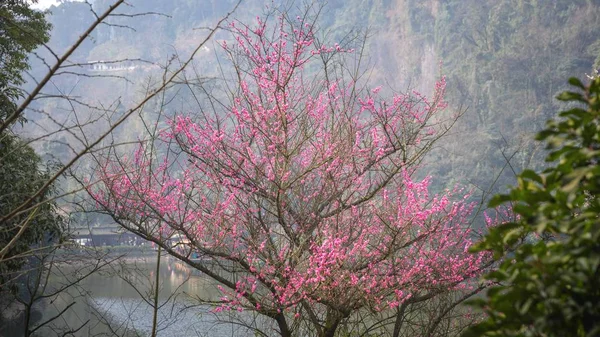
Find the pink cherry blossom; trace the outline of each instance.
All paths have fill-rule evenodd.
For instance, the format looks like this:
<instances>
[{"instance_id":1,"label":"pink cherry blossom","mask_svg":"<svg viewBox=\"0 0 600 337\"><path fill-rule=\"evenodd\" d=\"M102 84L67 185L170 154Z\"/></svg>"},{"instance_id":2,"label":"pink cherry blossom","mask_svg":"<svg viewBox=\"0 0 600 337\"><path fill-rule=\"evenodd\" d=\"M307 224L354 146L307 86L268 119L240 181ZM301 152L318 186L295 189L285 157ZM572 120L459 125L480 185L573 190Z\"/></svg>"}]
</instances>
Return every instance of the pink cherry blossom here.
<instances>
[{"instance_id":1,"label":"pink cherry blossom","mask_svg":"<svg viewBox=\"0 0 600 337\"><path fill-rule=\"evenodd\" d=\"M380 96L381 88L357 92L356 81L333 80L307 72L323 53L350 53L342 45L316 46L313 28L300 19L285 21L282 16L274 26L259 17L254 28L232 23L229 28L234 34L233 45L223 42L220 46L235 60L242 58L243 62L235 64L240 75L235 97L223 112L180 115L169 121L169 126L153 144L154 153L147 143L141 143L132 158L107 158L98 171L102 181L91 192L102 209L111 212L124 226L149 239L164 245L171 254L193 265L220 284L221 303L215 310L253 310L271 317L279 313L294 312L293 319L301 319L299 306L325 307L340 313L342 317L362 308L384 310L397 307L418 294L469 288L488 257L484 254L472 255L466 251L472 244L468 218L473 208L458 191L429 195L430 177L415 179L415 171L421 158L443 131L445 78L437 82L431 99L419 93L393 95L387 98ZM178 248L167 247L164 239L177 233L186 238ZM208 263L195 263L189 259L191 252L199 253Z\"/></svg>"}]
</instances>

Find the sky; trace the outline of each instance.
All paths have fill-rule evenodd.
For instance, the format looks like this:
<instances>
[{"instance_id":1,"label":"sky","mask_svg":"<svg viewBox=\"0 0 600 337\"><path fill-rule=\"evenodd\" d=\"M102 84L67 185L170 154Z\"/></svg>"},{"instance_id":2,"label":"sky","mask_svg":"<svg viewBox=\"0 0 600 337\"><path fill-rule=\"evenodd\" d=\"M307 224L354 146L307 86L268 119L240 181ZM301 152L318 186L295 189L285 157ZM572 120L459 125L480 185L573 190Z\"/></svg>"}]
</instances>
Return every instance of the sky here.
<instances>
[{"instance_id":1,"label":"sky","mask_svg":"<svg viewBox=\"0 0 600 337\"><path fill-rule=\"evenodd\" d=\"M54 5L58 4L58 1L56 0L39 0L37 4L33 4L32 7L38 9L46 9L52 5Z\"/></svg>"},{"instance_id":2,"label":"sky","mask_svg":"<svg viewBox=\"0 0 600 337\"><path fill-rule=\"evenodd\" d=\"M38 2L37 4L33 4L32 7L38 9L46 9L53 5L57 5L59 2L63 2L64 1L54 0L38 0ZM67 0L70 1L74 1L72 0ZM81 1L83 0L78 0Z\"/></svg>"}]
</instances>

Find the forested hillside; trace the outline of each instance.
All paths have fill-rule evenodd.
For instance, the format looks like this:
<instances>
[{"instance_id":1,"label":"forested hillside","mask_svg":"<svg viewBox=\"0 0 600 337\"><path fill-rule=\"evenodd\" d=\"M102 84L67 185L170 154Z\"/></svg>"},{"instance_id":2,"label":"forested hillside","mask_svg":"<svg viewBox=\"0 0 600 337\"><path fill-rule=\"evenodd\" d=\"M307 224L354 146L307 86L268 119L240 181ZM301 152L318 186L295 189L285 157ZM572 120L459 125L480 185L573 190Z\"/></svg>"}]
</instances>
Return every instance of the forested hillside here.
<instances>
[{"instance_id":1,"label":"forested hillside","mask_svg":"<svg viewBox=\"0 0 600 337\"><path fill-rule=\"evenodd\" d=\"M455 139L447 143L434 162L444 163L435 172L446 176L446 180L464 183L466 179L485 189L490 185L510 156L515 170L531 165L539 165L543 155L528 140L560 106L553 98L568 86L564 79L573 76L584 78L600 67L600 38L597 33L600 26L600 2L583 0L531 1L512 0L486 1L474 0L438 1L396 0L398 1L335 2L335 26L350 27L351 18L358 17L357 24L368 22L374 34L370 46L370 55L374 60L374 72L400 89L412 85L425 92L440 73L438 62L442 63L442 73L448 77L449 102L454 109L465 109L466 113L454 131ZM508 173L499 181L502 188L514 175L508 167Z\"/></svg>"},{"instance_id":2,"label":"forested hillside","mask_svg":"<svg viewBox=\"0 0 600 337\"><path fill-rule=\"evenodd\" d=\"M515 172L528 165L539 165L543 154L527 140L558 107L553 97L565 87L564 79L571 75L582 77L600 67L600 7L597 0L526 1L522 0L437 0L339 1L329 1L320 14L320 33L326 41L340 41L352 34L368 31L365 67L370 69L369 78L399 91L415 88L429 94L441 73L447 76L449 94L447 98L452 110L465 112L449 138L431 157L431 162L424 170L439 177L443 187L472 183L485 191L505 166L504 176L497 185L501 188L510 182ZM135 11L165 14L144 16L129 23L129 28L118 27L128 18L112 19L116 26L102 25L77 53L77 59L83 62L120 59L141 59L163 65L175 54L186 54L198 40L200 28L213 22L233 5L233 1L198 2L181 0L169 2L154 0L132 2ZM126 74L131 83L107 78L97 80L64 77L62 82L56 82L57 88L92 93L97 101L127 100L139 93L145 80L159 68L138 61ZM49 19L53 26L51 45L59 50L66 48L92 18L89 7L82 3L64 3L50 9ZM210 61L221 48L213 43L197 60L197 69L203 77L216 76L215 64ZM235 16L247 21L255 17L249 13L263 13L271 2L244 1ZM93 8L100 9L107 5L108 1L96 1ZM36 67L34 74L43 72L43 68ZM114 95L114 87L120 88L119 95ZM504 165L510 157L512 165ZM298 5L288 5L293 11Z\"/></svg>"},{"instance_id":3,"label":"forested hillside","mask_svg":"<svg viewBox=\"0 0 600 337\"><path fill-rule=\"evenodd\" d=\"M484 186L489 184L490 173L495 174L504 163L505 156L511 156L515 150L522 149L511 160L516 170L540 165L542 154L528 139L559 109L559 102L553 98L568 86L564 79L573 76L584 78L600 66L600 40L597 32L600 25L600 8L597 1L448 1L440 18L436 20L435 47L444 63L450 86L452 101L455 106L469 107L464 119L460 145L452 149L459 155L453 161L453 166L460 166L463 159L476 170L468 170L474 179ZM483 157L483 162L471 157L469 153Z\"/></svg>"}]
</instances>

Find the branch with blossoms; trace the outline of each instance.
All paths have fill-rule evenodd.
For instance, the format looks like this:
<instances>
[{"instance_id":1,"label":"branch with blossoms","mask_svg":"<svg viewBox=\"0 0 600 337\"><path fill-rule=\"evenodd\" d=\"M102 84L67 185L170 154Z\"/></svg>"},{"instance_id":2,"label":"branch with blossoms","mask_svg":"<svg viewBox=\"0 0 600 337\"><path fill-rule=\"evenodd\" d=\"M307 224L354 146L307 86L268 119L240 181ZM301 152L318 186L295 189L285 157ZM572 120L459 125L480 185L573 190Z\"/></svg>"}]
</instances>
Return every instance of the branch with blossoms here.
<instances>
[{"instance_id":1,"label":"branch with blossoms","mask_svg":"<svg viewBox=\"0 0 600 337\"><path fill-rule=\"evenodd\" d=\"M175 116L151 146L142 143L131 159L107 155L97 169L101 183L89 190L101 210L108 213L125 228L162 246L167 252L217 281L223 294L217 310L251 310L272 319L281 336L291 336L306 328L321 336L333 336L347 318L359 312L394 310L406 303L424 301L442 293L473 290L475 280L488 260L487 254L468 254L472 234L468 224L472 207L461 190L429 195L430 178L415 179L415 172L424 155L454 122L443 120L445 79L438 81L431 99L417 93L397 94L386 100L378 90L360 90L358 80L318 80L325 70L314 70L322 54L344 55L352 52L336 44L331 47L315 42L314 24L303 17L292 19L283 15L273 22L258 18L254 27L231 22L232 43L223 41L222 48L232 61L235 85L233 98L224 110L203 110L197 115ZM176 250L167 244L164 233L185 237L184 248ZM202 259L190 259L193 252Z\"/></svg>"}]
</instances>

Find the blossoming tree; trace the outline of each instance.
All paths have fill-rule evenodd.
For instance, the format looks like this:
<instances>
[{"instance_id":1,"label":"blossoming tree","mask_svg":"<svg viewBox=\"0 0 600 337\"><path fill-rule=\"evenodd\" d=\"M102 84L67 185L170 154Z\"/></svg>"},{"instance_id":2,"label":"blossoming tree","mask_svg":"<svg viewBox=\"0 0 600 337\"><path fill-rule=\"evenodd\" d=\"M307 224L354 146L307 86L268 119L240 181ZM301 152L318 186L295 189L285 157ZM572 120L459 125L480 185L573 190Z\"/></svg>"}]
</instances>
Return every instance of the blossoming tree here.
<instances>
[{"instance_id":1,"label":"blossoming tree","mask_svg":"<svg viewBox=\"0 0 600 337\"><path fill-rule=\"evenodd\" d=\"M142 143L132 157L107 156L99 166L100 183L90 190L99 207L127 229L161 246L170 254L218 282L222 297L214 302L215 310L249 310L273 320L273 326L281 336L310 333L320 336L334 336L347 319L358 312L377 312L394 310L405 304L427 300L438 294L473 286L469 281L478 274L485 256L468 254L471 233L466 219L471 209L462 196L428 194L429 179L414 179L414 172L426 152L446 132L452 120L443 118L445 81L439 80L431 99L417 93L396 95L384 100L378 90L361 90L357 80L344 75L337 61L353 52L338 45L329 47L316 42L313 23L305 17L290 18L284 14L273 22L259 18L253 28L236 22L229 26L234 39L220 44L234 66L234 80L226 82L231 100L220 109L205 109L193 115L176 115L156 139ZM179 238L176 245L168 244L175 235Z\"/></svg>"}]
</instances>

